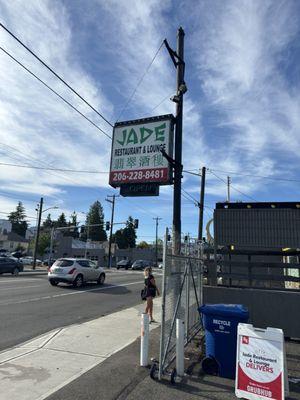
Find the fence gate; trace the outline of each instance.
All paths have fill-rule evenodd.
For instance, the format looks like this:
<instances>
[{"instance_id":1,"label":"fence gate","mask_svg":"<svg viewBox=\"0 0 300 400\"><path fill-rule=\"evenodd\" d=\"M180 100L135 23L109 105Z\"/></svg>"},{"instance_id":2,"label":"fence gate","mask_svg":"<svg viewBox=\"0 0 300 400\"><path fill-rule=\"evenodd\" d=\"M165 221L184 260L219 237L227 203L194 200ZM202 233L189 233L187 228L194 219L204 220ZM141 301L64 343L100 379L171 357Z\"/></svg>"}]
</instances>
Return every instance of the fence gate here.
<instances>
[{"instance_id":1,"label":"fence gate","mask_svg":"<svg viewBox=\"0 0 300 400\"><path fill-rule=\"evenodd\" d=\"M200 316L198 310L199 306L202 304L203 292L202 285L203 275L203 256L202 245L196 240L189 240L181 245L181 251L179 255L172 255L172 251L171 246L168 242L168 232L166 232L164 243L164 250L162 292L162 313L159 362L158 378L161 379L163 374L167 373L167 369L176 357L176 319L178 318L184 321L185 325L185 345L198 333L201 328Z\"/></svg>"}]
</instances>

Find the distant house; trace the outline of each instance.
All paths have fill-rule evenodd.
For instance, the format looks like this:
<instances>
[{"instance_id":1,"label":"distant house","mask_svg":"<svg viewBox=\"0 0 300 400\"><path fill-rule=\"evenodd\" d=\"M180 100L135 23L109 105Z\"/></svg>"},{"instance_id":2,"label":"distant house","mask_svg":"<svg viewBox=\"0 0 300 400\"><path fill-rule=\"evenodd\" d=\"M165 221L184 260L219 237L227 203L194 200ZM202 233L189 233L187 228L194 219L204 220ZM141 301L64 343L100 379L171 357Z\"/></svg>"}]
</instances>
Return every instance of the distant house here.
<instances>
[{"instance_id":1,"label":"distant house","mask_svg":"<svg viewBox=\"0 0 300 400\"><path fill-rule=\"evenodd\" d=\"M0 248L6 250L10 252L12 252L21 247L26 251L28 250L29 242L29 240L13 232L8 232L10 233L0 233Z\"/></svg>"},{"instance_id":2,"label":"distant house","mask_svg":"<svg viewBox=\"0 0 300 400\"><path fill-rule=\"evenodd\" d=\"M12 225L10 221L5 219L0 219L0 234L5 234L10 233L12 229Z\"/></svg>"}]
</instances>

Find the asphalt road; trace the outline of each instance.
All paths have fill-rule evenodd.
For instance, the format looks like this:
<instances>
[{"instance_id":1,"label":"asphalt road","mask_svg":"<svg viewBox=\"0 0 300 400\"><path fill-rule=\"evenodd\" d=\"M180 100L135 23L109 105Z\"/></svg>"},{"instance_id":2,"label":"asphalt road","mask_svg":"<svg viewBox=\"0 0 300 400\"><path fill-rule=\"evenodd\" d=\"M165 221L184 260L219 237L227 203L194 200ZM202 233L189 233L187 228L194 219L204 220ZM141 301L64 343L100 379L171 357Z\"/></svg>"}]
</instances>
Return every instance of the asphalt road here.
<instances>
[{"instance_id":1,"label":"asphalt road","mask_svg":"<svg viewBox=\"0 0 300 400\"><path fill-rule=\"evenodd\" d=\"M138 304L140 300L140 291L143 286L143 272L115 271L106 273L106 282L102 287L92 283L87 285L80 289L76 289L62 284L57 287L51 287L46 275L22 275L15 277L4 275L0 276L0 351L25 341L56 328L96 318Z\"/></svg>"}]
</instances>

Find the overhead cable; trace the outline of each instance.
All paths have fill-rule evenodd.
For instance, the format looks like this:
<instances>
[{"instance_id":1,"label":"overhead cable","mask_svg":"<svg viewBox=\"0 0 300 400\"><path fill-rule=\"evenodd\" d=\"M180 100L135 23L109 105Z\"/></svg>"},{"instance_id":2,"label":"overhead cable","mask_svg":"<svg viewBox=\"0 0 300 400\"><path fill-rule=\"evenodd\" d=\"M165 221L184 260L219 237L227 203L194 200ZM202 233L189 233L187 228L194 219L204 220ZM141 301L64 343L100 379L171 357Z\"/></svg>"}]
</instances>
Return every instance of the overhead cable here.
<instances>
[{"instance_id":1,"label":"overhead cable","mask_svg":"<svg viewBox=\"0 0 300 400\"><path fill-rule=\"evenodd\" d=\"M97 129L106 136L110 139L112 139L112 137L103 130L89 118L80 111L67 100L41 79L23 64L2 47L0 45L0 50L1 50L14 61L40 82L41 83L53 93L57 96L79 114L89 122Z\"/></svg>"},{"instance_id":2,"label":"overhead cable","mask_svg":"<svg viewBox=\"0 0 300 400\"><path fill-rule=\"evenodd\" d=\"M6 27L0 22L0 26L22 46L32 55L42 64L55 76L65 85L77 96L96 113L108 124L112 127L114 126L96 109L82 96L69 84L60 76L48 65L32 50L26 45L14 34Z\"/></svg>"},{"instance_id":3,"label":"overhead cable","mask_svg":"<svg viewBox=\"0 0 300 400\"><path fill-rule=\"evenodd\" d=\"M9 166L23 168L35 169L42 170L46 170L64 172L80 173L95 174L109 174L109 171L82 170L66 169L60 168L44 167L40 166L22 165L18 164L6 163L0 162L0 166Z\"/></svg>"},{"instance_id":4,"label":"overhead cable","mask_svg":"<svg viewBox=\"0 0 300 400\"><path fill-rule=\"evenodd\" d=\"M152 65L160 51L164 44L163 40L159 47L151 61L147 67L145 71L137 83L133 91L126 102L124 106L121 110L116 121L118 122L121 117L123 114L123 113L128 106L132 100L139 87L144 79L146 75L149 71Z\"/></svg>"},{"instance_id":5,"label":"overhead cable","mask_svg":"<svg viewBox=\"0 0 300 400\"><path fill-rule=\"evenodd\" d=\"M257 200L250 196L244 193L230 184L230 187L244 196L256 202L257 202ZM218 179L227 185L227 182L223 179L210 170L208 171Z\"/></svg>"}]
</instances>

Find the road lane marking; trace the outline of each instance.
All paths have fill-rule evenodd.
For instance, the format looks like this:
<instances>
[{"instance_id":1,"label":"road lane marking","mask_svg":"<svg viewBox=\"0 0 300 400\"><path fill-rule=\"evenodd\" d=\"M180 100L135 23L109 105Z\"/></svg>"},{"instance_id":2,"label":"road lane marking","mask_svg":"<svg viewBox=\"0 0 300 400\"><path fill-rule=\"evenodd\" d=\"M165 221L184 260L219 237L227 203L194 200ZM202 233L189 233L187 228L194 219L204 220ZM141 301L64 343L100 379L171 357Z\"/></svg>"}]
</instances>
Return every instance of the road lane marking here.
<instances>
[{"instance_id":1,"label":"road lane marking","mask_svg":"<svg viewBox=\"0 0 300 400\"><path fill-rule=\"evenodd\" d=\"M135 285L140 284L145 282L143 281L138 281L136 282L132 282L121 285L113 285L84 290L85 291L77 291L69 293L63 293L50 296L36 297L34 298L21 300L17 301L7 302L0 302L0 306L11 305L21 304L43 300L51 299L61 297L75 295L83 294L84 293L102 290L112 289L129 286L131 285Z\"/></svg>"},{"instance_id":2,"label":"road lane marking","mask_svg":"<svg viewBox=\"0 0 300 400\"><path fill-rule=\"evenodd\" d=\"M23 289L41 287L41 285L33 285L31 286L24 286L18 287L0 288L0 292L3 291L8 290L12 290Z\"/></svg>"},{"instance_id":3,"label":"road lane marking","mask_svg":"<svg viewBox=\"0 0 300 400\"><path fill-rule=\"evenodd\" d=\"M11 278L6 280L2 280L0 277L0 283L17 283L21 282L22 283L32 281L36 282L37 281L41 281L41 279L26 279L28 278L22 279L14 277Z\"/></svg>"}]
</instances>

